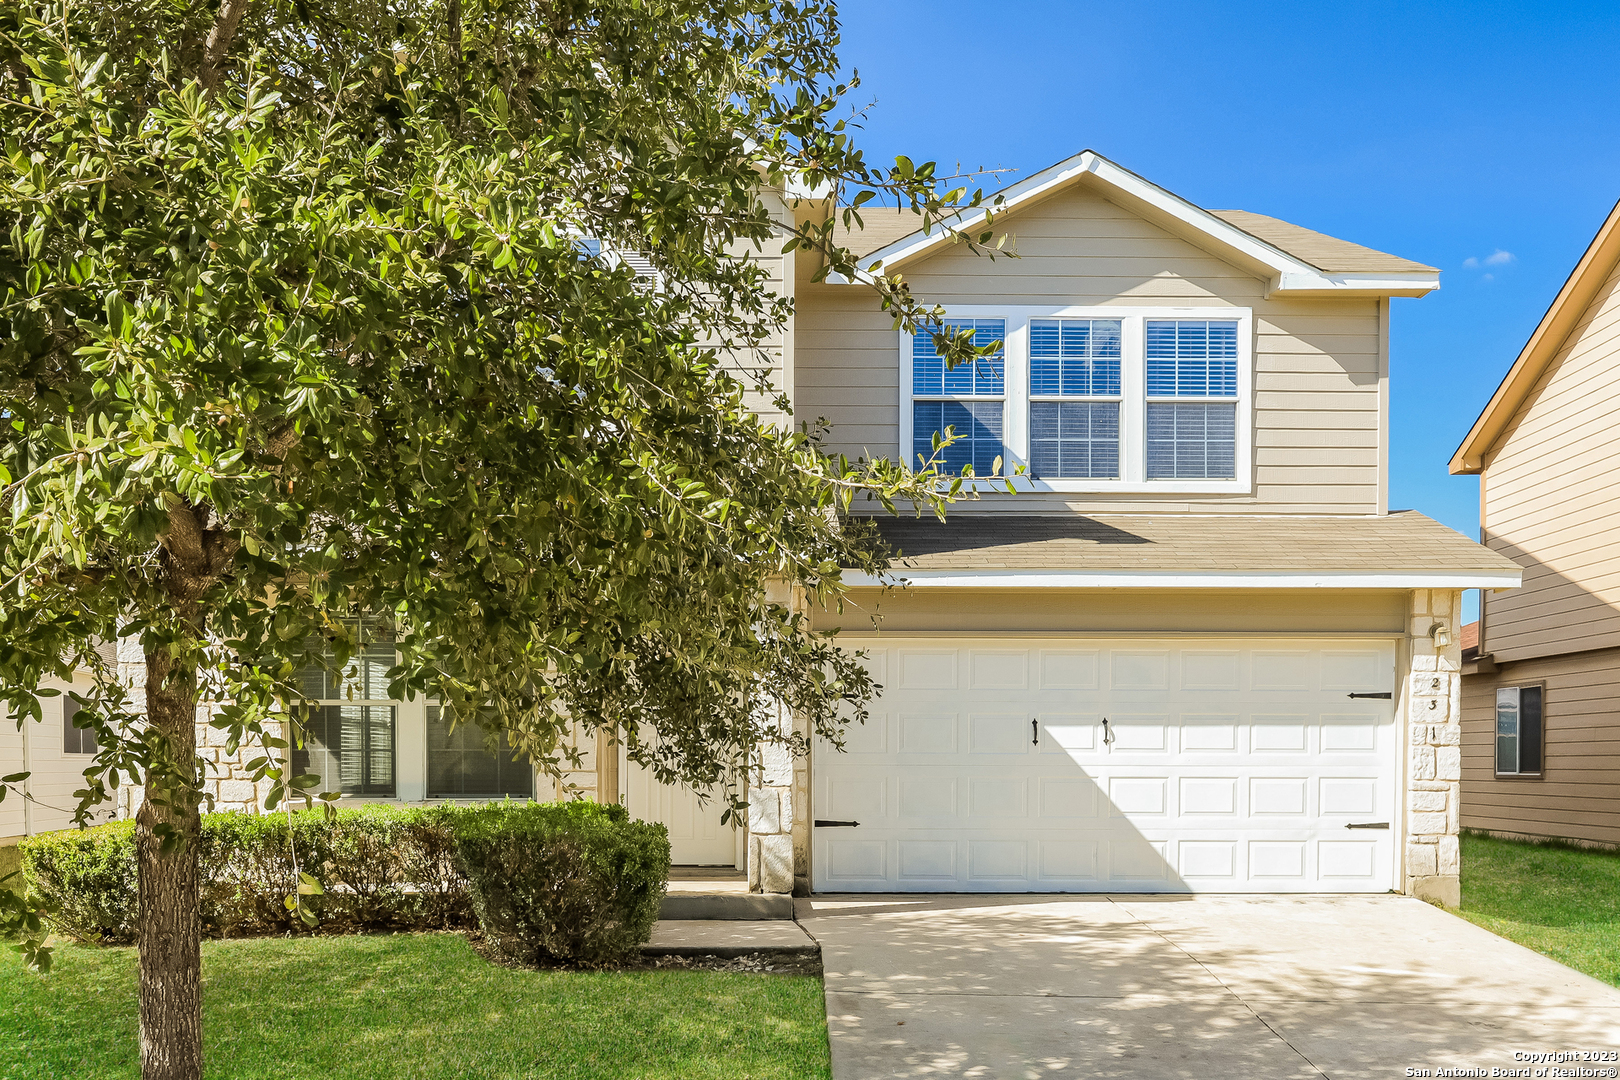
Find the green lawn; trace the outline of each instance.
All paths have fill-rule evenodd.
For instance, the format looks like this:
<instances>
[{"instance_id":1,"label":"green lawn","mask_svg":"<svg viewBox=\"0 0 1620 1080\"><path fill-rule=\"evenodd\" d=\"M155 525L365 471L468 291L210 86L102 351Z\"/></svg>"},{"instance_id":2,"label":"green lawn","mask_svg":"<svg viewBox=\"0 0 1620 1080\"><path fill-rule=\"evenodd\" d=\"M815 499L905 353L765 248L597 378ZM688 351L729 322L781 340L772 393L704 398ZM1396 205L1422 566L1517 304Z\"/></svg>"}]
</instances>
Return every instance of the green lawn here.
<instances>
[{"instance_id":1,"label":"green lawn","mask_svg":"<svg viewBox=\"0 0 1620 1080\"><path fill-rule=\"evenodd\" d=\"M1474 923L1608 983L1620 986L1620 853L1582 850L1464 835L1461 850L1462 915Z\"/></svg>"},{"instance_id":2,"label":"green lawn","mask_svg":"<svg viewBox=\"0 0 1620 1080\"><path fill-rule=\"evenodd\" d=\"M206 1075L221 1078L568 1078L828 1078L830 1071L822 989L819 978L680 970L593 973L513 970L486 963L461 936L428 934L205 942L204 947ZM43 979L26 971L9 948L0 957L0 1079L137 1077L134 949L94 949L71 945L58 947L54 971Z\"/></svg>"}]
</instances>

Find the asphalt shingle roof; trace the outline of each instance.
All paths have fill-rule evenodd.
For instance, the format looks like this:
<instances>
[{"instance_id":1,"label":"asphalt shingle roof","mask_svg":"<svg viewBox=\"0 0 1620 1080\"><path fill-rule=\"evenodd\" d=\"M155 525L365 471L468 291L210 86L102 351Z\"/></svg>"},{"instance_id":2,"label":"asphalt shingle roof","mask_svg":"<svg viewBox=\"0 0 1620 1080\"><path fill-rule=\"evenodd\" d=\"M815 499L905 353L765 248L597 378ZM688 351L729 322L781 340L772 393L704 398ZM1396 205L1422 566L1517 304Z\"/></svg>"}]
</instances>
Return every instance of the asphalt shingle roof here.
<instances>
[{"instance_id":1,"label":"asphalt shingle roof","mask_svg":"<svg viewBox=\"0 0 1620 1080\"><path fill-rule=\"evenodd\" d=\"M1016 515L959 512L943 523L934 518L872 517L881 538L897 552L894 569L933 570L999 569L1224 572L1438 571L1442 572L1518 570L1515 563L1416 511L1399 511L1380 517L1288 517L1257 515L1176 514Z\"/></svg>"}]
</instances>

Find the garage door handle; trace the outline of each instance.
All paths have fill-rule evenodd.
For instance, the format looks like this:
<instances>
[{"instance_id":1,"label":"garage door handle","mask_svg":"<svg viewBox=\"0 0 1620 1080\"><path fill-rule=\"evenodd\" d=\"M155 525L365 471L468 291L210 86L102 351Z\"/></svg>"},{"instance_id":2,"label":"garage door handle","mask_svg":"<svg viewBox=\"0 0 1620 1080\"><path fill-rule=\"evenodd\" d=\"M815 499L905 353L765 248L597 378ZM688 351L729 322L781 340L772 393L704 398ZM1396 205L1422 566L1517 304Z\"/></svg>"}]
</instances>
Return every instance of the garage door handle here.
<instances>
[{"instance_id":1,"label":"garage door handle","mask_svg":"<svg viewBox=\"0 0 1620 1080\"><path fill-rule=\"evenodd\" d=\"M1392 692L1372 692L1364 693L1353 692L1346 694L1349 699L1371 699L1392 700Z\"/></svg>"},{"instance_id":2,"label":"garage door handle","mask_svg":"<svg viewBox=\"0 0 1620 1080\"><path fill-rule=\"evenodd\" d=\"M1038 731L1038 719L1032 719L1031 723L1032 727L1032 744L1038 746L1039 742Z\"/></svg>"},{"instance_id":3,"label":"garage door handle","mask_svg":"<svg viewBox=\"0 0 1620 1080\"><path fill-rule=\"evenodd\" d=\"M1391 827L1388 822L1378 822L1374 823L1353 823L1345 825L1346 829L1360 829L1387 830Z\"/></svg>"},{"instance_id":4,"label":"garage door handle","mask_svg":"<svg viewBox=\"0 0 1620 1080\"><path fill-rule=\"evenodd\" d=\"M813 822L814 826L819 828L836 827L859 827L859 821L828 820L822 819L815 819Z\"/></svg>"}]
</instances>

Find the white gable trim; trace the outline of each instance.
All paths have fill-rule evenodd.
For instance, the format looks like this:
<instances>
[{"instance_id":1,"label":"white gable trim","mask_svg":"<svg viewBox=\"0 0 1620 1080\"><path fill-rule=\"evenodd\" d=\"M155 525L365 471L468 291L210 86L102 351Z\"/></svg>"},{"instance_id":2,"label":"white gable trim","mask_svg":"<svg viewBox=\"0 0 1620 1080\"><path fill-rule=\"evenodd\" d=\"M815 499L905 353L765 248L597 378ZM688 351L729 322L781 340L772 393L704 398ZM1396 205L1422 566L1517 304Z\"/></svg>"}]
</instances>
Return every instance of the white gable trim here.
<instances>
[{"instance_id":1,"label":"white gable trim","mask_svg":"<svg viewBox=\"0 0 1620 1080\"><path fill-rule=\"evenodd\" d=\"M1088 149L1006 188L998 215L1069 185L1089 174L1097 181L1272 271L1270 294L1297 295L1303 293L1328 294L1421 295L1439 287L1438 272L1396 273L1327 273L1269 244ZM827 279L832 284L868 283L877 271L887 272L951 240L947 230L936 227L932 233L918 231L860 259L867 268L854 279L832 273ZM951 223L953 228L965 232L985 218L987 207L965 212Z\"/></svg>"},{"instance_id":2,"label":"white gable trim","mask_svg":"<svg viewBox=\"0 0 1620 1080\"><path fill-rule=\"evenodd\" d=\"M1280 588L1297 589L1325 588L1348 589L1507 589L1521 586L1522 570L1393 571L1163 571L1022 569L894 570L880 576L846 571L841 580L846 587L870 587L899 584L915 587L948 588L1205 588L1238 589Z\"/></svg>"}]
</instances>

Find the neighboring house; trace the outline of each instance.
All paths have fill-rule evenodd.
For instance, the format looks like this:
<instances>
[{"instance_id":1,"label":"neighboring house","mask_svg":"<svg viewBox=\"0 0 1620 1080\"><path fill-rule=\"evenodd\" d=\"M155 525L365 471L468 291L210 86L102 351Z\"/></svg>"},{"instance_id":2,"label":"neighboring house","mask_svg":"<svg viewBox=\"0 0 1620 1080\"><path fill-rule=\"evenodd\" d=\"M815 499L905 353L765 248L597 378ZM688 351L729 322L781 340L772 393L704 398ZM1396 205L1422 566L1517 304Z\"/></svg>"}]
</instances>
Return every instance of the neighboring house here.
<instances>
[{"instance_id":1,"label":"neighboring house","mask_svg":"<svg viewBox=\"0 0 1620 1080\"><path fill-rule=\"evenodd\" d=\"M773 373L799 421L829 420L829 451L912 460L946 424L966 436L946 457L984 477L999 458L1017 493L993 490L953 508L949 520L877 518L907 589L857 578L846 609L809 614L867 652L882 693L842 754L819 744L808 761L767 753L751 789L747 831L719 826L720 807L651 781L602 738L571 781L589 796L623 799L637 816L670 823L677 862L737 865L764 891L1405 892L1458 902L1459 590L1517 586L1516 564L1413 511L1388 511L1390 301L1438 288L1435 269L1250 212L1204 210L1088 151L1010 186L998 224L1020 257L978 258L904 213L865 207L865 227L846 241L986 342L1004 342L990 363L945 371L929 334L906 336L863 284L813 280L820 266L808 253L762 254L796 308ZM432 778L449 773L428 704L370 699L329 694L333 770L356 797L414 799L494 794L503 781L480 759L463 762L484 780L447 793ZM798 193L780 212L819 221L837 210L813 193ZM251 786L230 780L218 788L225 805L251 806ZM371 752L364 770L347 759L363 743Z\"/></svg>"},{"instance_id":2,"label":"neighboring house","mask_svg":"<svg viewBox=\"0 0 1620 1080\"><path fill-rule=\"evenodd\" d=\"M1620 211L1618 206L1605 222L1450 462L1451 473L1479 474L1481 535L1485 544L1524 568L1524 588L1512 593L1482 592L1477 656L1464 667L1463 825L1502 834L1556 838L1620 846L1620 532L1620 308Z\"/></svg>"}]
</instances>

